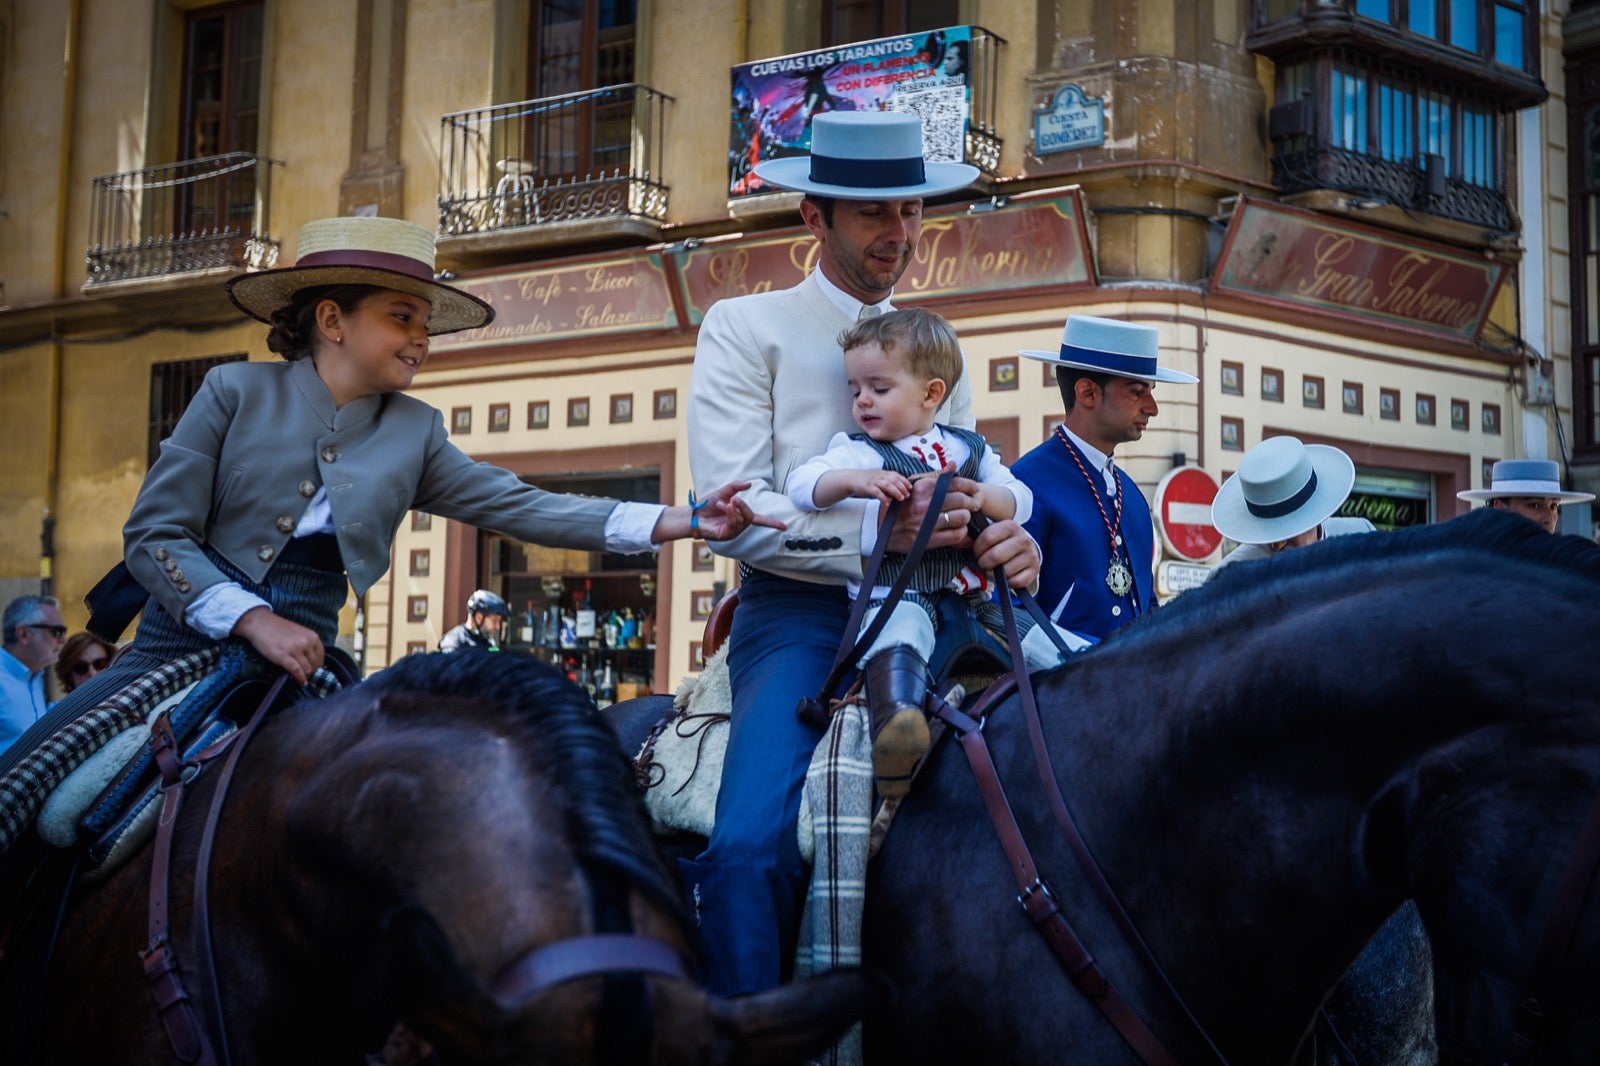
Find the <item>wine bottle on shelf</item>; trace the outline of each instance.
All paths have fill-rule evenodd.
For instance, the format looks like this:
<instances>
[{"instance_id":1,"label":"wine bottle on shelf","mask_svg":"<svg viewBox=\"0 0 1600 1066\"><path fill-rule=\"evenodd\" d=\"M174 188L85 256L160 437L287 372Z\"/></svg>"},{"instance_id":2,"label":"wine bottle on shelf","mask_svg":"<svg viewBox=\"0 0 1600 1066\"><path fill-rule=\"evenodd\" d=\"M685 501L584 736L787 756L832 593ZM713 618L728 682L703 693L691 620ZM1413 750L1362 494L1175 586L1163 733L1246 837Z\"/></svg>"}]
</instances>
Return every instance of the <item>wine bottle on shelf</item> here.
<instances>
[{"instance_id":1,"label":"wine bottle on shelf","mask_svg":"<svg viewBox=\"0 0 1600 1066\"><path fill-rule=\"evenodd\" d=\"M583 594L579 600L575 615L575 636L581 645L592 646L596 639L596 614L592 599L592 582L585 578Z\"/></svg>"},{"instance_id":2,"label":"wine bottle on shelf","mask_svg":"<svg viewBox=\"0 0 1600 1066\"><path fill-rule=\"evenodd\" d=\"M532 600L527 600L520 635L520 642L531 647L536 643L536 634L535 617Z\"/></svg>"},{"instance_id":3,"label":"wine bottle on shelf","mask_svg":"<svg viewBox=\"0 0 1600 1066\"><path fill-rule=\"evenodd\" d=\"M621 628L618 613L614 609L606 613L601 629L603 646L607 648L617 648L621 646L620 639Z\"/></svg>"},{"instance_id":4,"label":"wine bottle on shelf","mask_svg":"<svg viewBox=\"0 0 1600 1066\"><path fill-rule=\"evenodd\" d=\"M595 695L595 704L601 709L612 705L616 699L616 687L612 665L608 660L605 666L604 671Z\"/></svg>"}]
</instances>

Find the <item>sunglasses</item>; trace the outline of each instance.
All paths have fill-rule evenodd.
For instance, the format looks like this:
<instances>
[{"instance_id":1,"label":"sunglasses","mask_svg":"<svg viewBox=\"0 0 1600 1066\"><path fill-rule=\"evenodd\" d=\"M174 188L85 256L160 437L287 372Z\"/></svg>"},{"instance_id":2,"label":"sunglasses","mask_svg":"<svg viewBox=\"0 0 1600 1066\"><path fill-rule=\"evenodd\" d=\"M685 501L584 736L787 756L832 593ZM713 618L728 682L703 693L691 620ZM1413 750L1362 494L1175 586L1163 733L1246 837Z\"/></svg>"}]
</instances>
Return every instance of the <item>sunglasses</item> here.
<instances>
[{"instance_id":1,"label":"sunglasses","mask_svg":"<svg viewBox=\"0 0 1600 1066\"><path fill-rule=\"evenodd\" d=\"M96 660L80 660L74 663L70 669L71 675L78 678L86 677L92 672L98 672L104 670L108 664L108 659L104 657Z\"/></svg>"},{"instance_id":2,"label":"sunglasses","mask_svg":"<svg viewBox=\"0 0 1600 1066\"><path fill-rule=\"evenodd\" d=\"M57 625L38 623L32 623L30 624L25 624L27 628L48 632L55 638L59 640L65 637L68 631L66 625Z\"/></svg>"}]
</instances>

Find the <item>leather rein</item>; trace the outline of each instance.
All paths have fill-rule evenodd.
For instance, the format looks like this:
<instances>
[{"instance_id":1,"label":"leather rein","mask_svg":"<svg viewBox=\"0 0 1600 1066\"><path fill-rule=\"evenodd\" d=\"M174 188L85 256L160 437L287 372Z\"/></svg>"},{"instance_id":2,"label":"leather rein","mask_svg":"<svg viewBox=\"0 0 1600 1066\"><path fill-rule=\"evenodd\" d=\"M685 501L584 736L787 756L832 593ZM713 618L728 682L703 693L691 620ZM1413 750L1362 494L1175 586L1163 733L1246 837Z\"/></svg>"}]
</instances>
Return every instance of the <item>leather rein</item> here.
<instances>
[{"instance_id":1,"label":"leather rein","mask_svg":"<svg viewBox=\"0 0 1600 1066\"><path fill-rule=\"evenodd\" d=\"M1143 940L1088 849L1061 796L1045 745L1040 718L1020 645L1014 609L1003 567L995 566L993 573L1004 620L1012 672L996 679L982 695L969 716L929 690L929 711L954 730L973 770L981 795L1019 888L1017 900L1056 955L1073 984L1089 997L1147 1066L1178 1066L1178 1062L1116 989L1077 936L1055 895L1038 871L1014 815L983 736L983 721L990 708L1013 689L1020 693L1037 766L1055 816L1083 870L1114 917L1125 941L1132 946L1199 1038L1223 1066L1227 1063L1183 1001ZM801 718L825 723L828 706L842 682L889 619L891 606L899 600L937 525L953 474L939 473L925 513L895 581L871 626L863 633L860 625L903 500L885 506L874 551L864 568L861 586L832 668L817 697L800 700ZM1049 619L1026 590L1013 592L1065 656L1071 654ZM990 523L978 514L968 526L974 536Z\"/></svg>"},{"instance_id":2,"label":"leather rein","mask_svg":"<svg viewBox=\"0 0 1600 1066\"><path fill-rule=\"evenodd\" d=\"M180 1061L197 1066L226 1066L230 1061L227 1030L210 936L208 880L217 827L239 757L270 714L279 707L289 675L280 674L242 728L216 741L186 761L182 759L165 711L152 723L151 750L162 776L162 804L156 833L150 881L147 945L140 953L146 979L174 1054ZM662 940L630 933L600 933L556 941L524 952L506 965L493 980L489 992L502 1002L520 1007L547 990L581 978L630 974L694 981L694 977L680 952ZM187 789L209 764L225 755L210 801L195 863L192 943L193 965L181 966L172 946L169 923L170 875L175 828ZM202 1023L184 981L185 970L200 992L212 1037ZM345 687L359 680L339 669L334 671Z\"/></svg>"},{"instance_id":3,"label":"leather rein","mask_svg":"<svg viewBox=\"0 0 1600 1066\"><path fill-rule=\"evenodd\" d=\"M983 734L984 722L991 709L1014 690L1018 693L1035 759L1035 767L1056 821L1082 871L1114 919L1124 942L1132 949L1211 1057L1223 1066L1228 1063L1160 966L1090 851L1062 796L1043 736L1042 723L1022 653L1011 596L999 595L1013 671L999 678L982 693L969 715L930 692L932 712L953 730L973 772L981 796L1018 887L1017 901L1056 956L1069 979L1102 1013L1146 1066L1178 1066L1179 1060L1170 1053L1151 1027L1119 992L1077 934L1053 890L1040 874L1012 809ZM1003 566L994 568L996 588L1008 589ZM1036 619L1043 616L1026 592L1018 594Z\"/></svg>"},{"instance_id":4,"label":"leather rein","mask_svg":"<svg viewBox=\"0 0 1600 1066\"><path fill-rule=\"evenodd\" d=\"M1217 1063L1227 1066L1227 1060L1170 981L1099 866L1066 806L1043 736L1042 722L1021 650L1011 597L999 596L1013 671L997 679L981 694L968 715L930 692L931 711L954 731L967 759L1019 889L1016 899L1054 953L1073 984L1092 1001L1146 1066L1178 1066L1178 1062L1138 1013L1121 996L1075 932L1054 893L1040 875L1014 815L982 732L989 711L1014 690L1018 693L1039 777L1055 818L1079 866L1114 919L1123 938ZM1587 894L1600 869L1600 797L1597 793L1575 840L1550 908L1530 976L1519 999L1506 1066L1523 1066L1531 1061L1540 1031L1549 1020L1549 1005L1560 989L1560 970L1575 937ZM1003 567L994 568L996 588L1007 589ZM1038 610L1026 592L1017 595L1038 618Z\"/></svg>"}]
</instances>

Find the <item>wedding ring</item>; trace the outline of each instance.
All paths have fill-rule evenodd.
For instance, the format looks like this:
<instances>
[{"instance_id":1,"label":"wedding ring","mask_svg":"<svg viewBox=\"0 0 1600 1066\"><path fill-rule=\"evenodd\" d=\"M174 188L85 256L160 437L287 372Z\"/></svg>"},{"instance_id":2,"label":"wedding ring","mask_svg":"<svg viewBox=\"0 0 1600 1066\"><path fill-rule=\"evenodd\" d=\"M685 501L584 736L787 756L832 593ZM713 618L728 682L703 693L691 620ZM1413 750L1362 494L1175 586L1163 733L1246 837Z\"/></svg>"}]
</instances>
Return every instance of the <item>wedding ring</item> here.
<instances>
[{"instance_id":1,"label":"wedding ring","mask_svg":"<svg viewBox=\"0 0 1600 1066\"><path fill-rule=\"evenodd\" d=\"M941 513L941 521L943 525L948 526L951 524L952 514L946 511Z\"/></svg>"}]
</instances>

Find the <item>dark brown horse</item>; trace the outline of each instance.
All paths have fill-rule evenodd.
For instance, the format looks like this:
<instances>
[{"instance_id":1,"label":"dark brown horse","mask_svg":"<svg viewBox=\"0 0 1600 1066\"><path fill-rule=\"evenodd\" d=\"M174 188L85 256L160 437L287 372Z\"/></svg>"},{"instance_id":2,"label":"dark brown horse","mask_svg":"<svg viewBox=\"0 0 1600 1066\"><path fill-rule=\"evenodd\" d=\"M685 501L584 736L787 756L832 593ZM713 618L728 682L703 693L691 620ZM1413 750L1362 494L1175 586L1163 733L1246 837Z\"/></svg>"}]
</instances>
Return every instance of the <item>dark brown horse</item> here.
<instances>
[{"instance_id":1,"label":"dark brown horse","mask_svg":"<svg viewBox=\"0 0 1600 1066\"><path fill-rule=\"evenodd\" d=\"M1580 539L1551 537L1526 519L1486 512L1413 532L1338 539L1262 563L1242 564L1034 682L1052 771L1087 846L1197 1028L1132 947L1080 872L1044 793L1018 698L997 704L983 733L1040 873L1111 982L1182 1064L1283 1064L1304 1053L1314 1015L1380 925L1404 900L1414 899L1433 946L1438 1047L1449 1063L1600 1063L1600 899L1589 861L1576 874L1591 883L1572 923L1556 920L1558 887L1600 786L1600 548ZM1017 901L1018 886L960 747L938 744L869 871L864 959L898 986L897 1008L865 1026L868 1062L1137 1063L1130 1048L1066 974ZM1551 980L1537 983L1535 960L1547 935L1555 944ZM1541 1018L1517 1010L1538 983ZM1518 1059L1519 1038L1533 1041L1531 1059Z\"/></svg>"},{"instance_id":2,"label":"dark brown horse","mask_svg":"<svg viewBox=\"0 0 1600 1066\"><path fill-rule=\"evenodd\" d=\"M578 690L527 657L466 653L410 657L374 678L323 700L303 700L268 718L241 758L222 816L209 875L211 928L223 1033L209 1034L238 1063L361 1063L400 1024L430 1043L443 1063L797 1062L829 1042L875 998L877 986L857 973L729 1003L710 999L691 981L628 969L539 986L527 961L546 946L586 943L597 934L637 937L670 956L692 958L684 914L657 854L615 735ZM48 1062L176 1062L141 973L151 864L148 849L99 886L77 892L65 916L37 1015L38 1056ZM191 872L211 769L182 813L174 858L172 926L192 930ZM200 1004L206 981L193 953L176 949L189 993ZM14 1048L32 1035L14 1030L6 1041Z\"/></svg>"}]
</instances>

